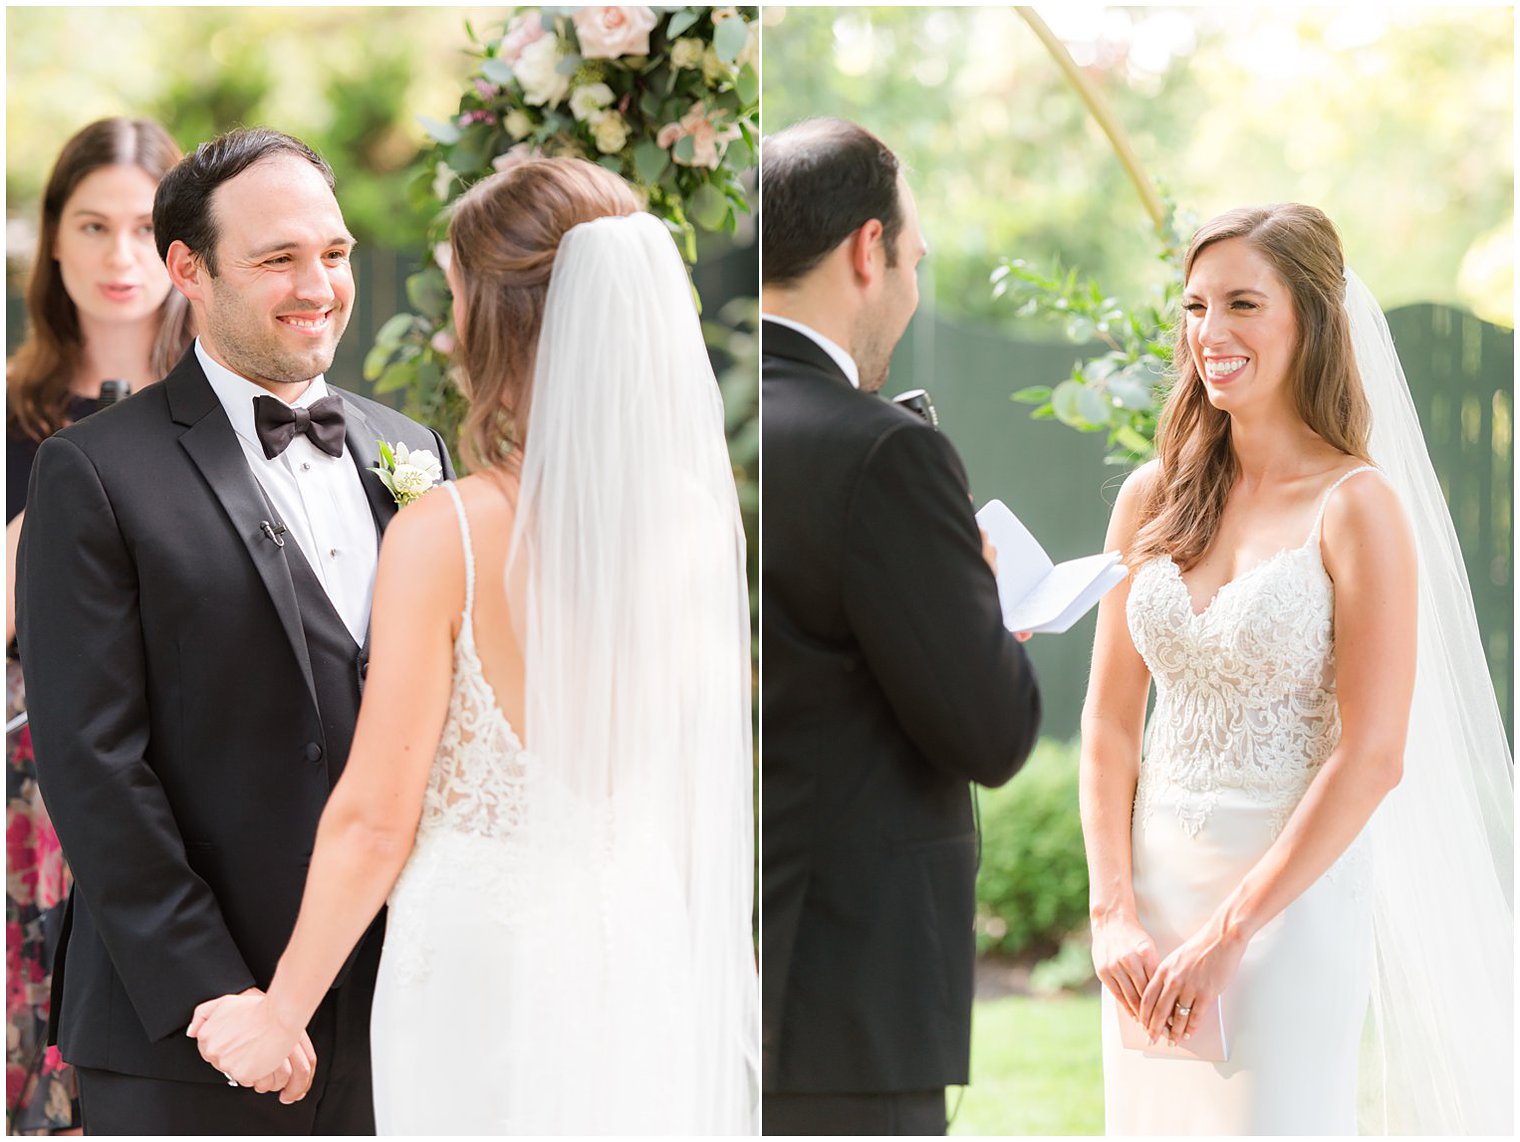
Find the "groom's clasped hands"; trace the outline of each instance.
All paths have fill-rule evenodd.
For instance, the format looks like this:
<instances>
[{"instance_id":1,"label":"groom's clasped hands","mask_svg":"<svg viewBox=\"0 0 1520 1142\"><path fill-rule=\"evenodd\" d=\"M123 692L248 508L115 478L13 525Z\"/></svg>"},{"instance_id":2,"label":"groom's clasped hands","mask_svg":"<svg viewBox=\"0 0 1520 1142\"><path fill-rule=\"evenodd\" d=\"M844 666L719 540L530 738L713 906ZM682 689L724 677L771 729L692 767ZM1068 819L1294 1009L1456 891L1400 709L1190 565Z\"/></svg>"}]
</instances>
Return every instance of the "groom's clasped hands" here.
<instances>
[{"instance_id":1,"label":"groom's clasped hands","mask_svg":"<svg viewBox=\"0 0 1520 1142\"><path fill-rule=\"evenodd\" d=\"M304 1028L289 1028L280 1019L268 995L256 987L240 993L207 1000L197 1006L185 1034L196 1039L201 1056L233 1084L248 1087L260 1093L278 1092L281 1103L290 1104L303 1099L312 1085L316 1064L315 1050Z\"/></svg>"}]
</instances>

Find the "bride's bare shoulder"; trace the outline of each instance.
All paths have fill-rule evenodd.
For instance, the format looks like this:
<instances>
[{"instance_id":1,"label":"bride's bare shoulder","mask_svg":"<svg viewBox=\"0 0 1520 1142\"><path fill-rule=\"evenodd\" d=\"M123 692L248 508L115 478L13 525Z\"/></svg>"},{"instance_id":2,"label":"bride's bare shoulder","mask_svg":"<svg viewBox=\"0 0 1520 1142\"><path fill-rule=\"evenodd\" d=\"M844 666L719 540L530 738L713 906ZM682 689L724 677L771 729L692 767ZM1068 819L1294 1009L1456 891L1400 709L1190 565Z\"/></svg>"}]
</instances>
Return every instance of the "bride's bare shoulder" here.
<instances>
[{"instance_id":1,"label":"bride's bare shoulder","mask_svg":"<svg viewBox=\"0 0 1520 1142\"><path fill-rule=\"evenodd\" d=\"M1128 475L1121 486L1113 506L1108 533L1105 543L1105 550L1124 550L1138 530L1143 509L1161 479L1160 460L1153 459L1143 464Z\"/></svg>"}]
</instances>

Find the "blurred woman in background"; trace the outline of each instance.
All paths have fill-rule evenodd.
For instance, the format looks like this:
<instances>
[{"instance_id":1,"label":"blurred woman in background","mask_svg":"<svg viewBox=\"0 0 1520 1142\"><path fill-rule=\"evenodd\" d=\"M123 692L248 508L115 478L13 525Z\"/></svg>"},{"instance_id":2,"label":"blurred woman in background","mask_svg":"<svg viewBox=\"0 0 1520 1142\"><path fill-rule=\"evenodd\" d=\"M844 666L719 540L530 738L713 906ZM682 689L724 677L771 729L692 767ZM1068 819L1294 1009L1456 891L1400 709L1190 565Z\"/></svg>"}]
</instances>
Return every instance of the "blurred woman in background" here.
<instances>
[{"instance_id":1,"label":"blurred woman in background","mask_svg":"<svg viewBox=\"0 0 1520 1142\"><path fill-rule=\"evenodd\" d=\"M6 579L7 705L7 1133L78 1133L80 1121L73 1074L46 1042L52 958L70 880L58 844L37 789L21 673L14 646L16 556L32 464L40 443L55 431L164 376L192 342L191 315L184 298L173 289L153 243L152 204L158 181L182 154L166 130L155 121L117 117L88 124L66 142L45 185L37 250L26 292L26 337L7 363L6 461L7 465Z\"/></svg>"}]
</instances>

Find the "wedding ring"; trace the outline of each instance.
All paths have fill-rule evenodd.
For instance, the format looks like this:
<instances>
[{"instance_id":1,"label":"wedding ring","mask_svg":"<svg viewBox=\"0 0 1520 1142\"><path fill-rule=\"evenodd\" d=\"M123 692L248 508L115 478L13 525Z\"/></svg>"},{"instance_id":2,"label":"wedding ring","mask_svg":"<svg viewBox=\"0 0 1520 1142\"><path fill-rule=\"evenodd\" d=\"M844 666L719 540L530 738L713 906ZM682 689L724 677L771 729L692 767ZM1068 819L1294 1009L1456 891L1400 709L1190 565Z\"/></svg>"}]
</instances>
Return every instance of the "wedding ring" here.
<instances>
[{"instance_id":1,"label":"wedding ring","mask_svg":"<svg viewBox=\"0 0 1520 1142\"><path fill-rule=\"evenodd\" d=\"M223 1071L223 1074L227 1081L227 1084L232 1087L237 1087L240 1085L233 1077L230 1073Z\"/></svg>"},{"instance_id":2,"label":"wedding ring","mask_svg":"<svg viewBox=\"0 0 1520 1142\"><path fill-rule=\"evenodd\" d=\"M1185 1017L1189 1015L1191 1011L1191 1006L1187 1006L1177 1005L1175 1008L1176 1013Z\"/></svg>"}]
</instances>

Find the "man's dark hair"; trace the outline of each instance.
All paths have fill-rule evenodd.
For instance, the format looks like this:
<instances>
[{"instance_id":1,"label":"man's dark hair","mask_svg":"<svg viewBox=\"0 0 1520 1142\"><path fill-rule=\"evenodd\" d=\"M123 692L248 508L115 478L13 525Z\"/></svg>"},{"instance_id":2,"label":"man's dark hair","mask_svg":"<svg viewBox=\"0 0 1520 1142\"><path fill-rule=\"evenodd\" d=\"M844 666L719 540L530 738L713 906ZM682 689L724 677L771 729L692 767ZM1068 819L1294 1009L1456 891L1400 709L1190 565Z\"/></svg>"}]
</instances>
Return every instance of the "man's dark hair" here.
<instances>
[{"instance_id":1,"label":"man's dark hair","mask_svg":"<svg viewBox=\"0 0 1520 1142\"><path fill-rule=\"evenodd\" d=\"M807 119L763 140L760 157L762 269L764 285L792 285L816 267L832 249L872 218L881 222L888 266L896 265L896 246L903 219L898 183L900 164L894 153L874 135L852 122L834 118Z\"/></svg>"},{"instance_id":2,"label":"man's dark hair","mask_svg":"<svg viewBox=\"0 0 1520 1142\"><path fill-rule=\"evenodd\" d=\"M166 259L169 246L178 239L196 254L214 277L218 271L214 254L219 236L211 199L217 187L261 160L279 154L289 154L310 162L322 175L330 189L335 189L335 178L329 164L304 143L291 136L267 127L233 130L200 145L176 165L160 181L154 198L153 219L156 245L161 258Z\"/></svg>"}]
</instances>

